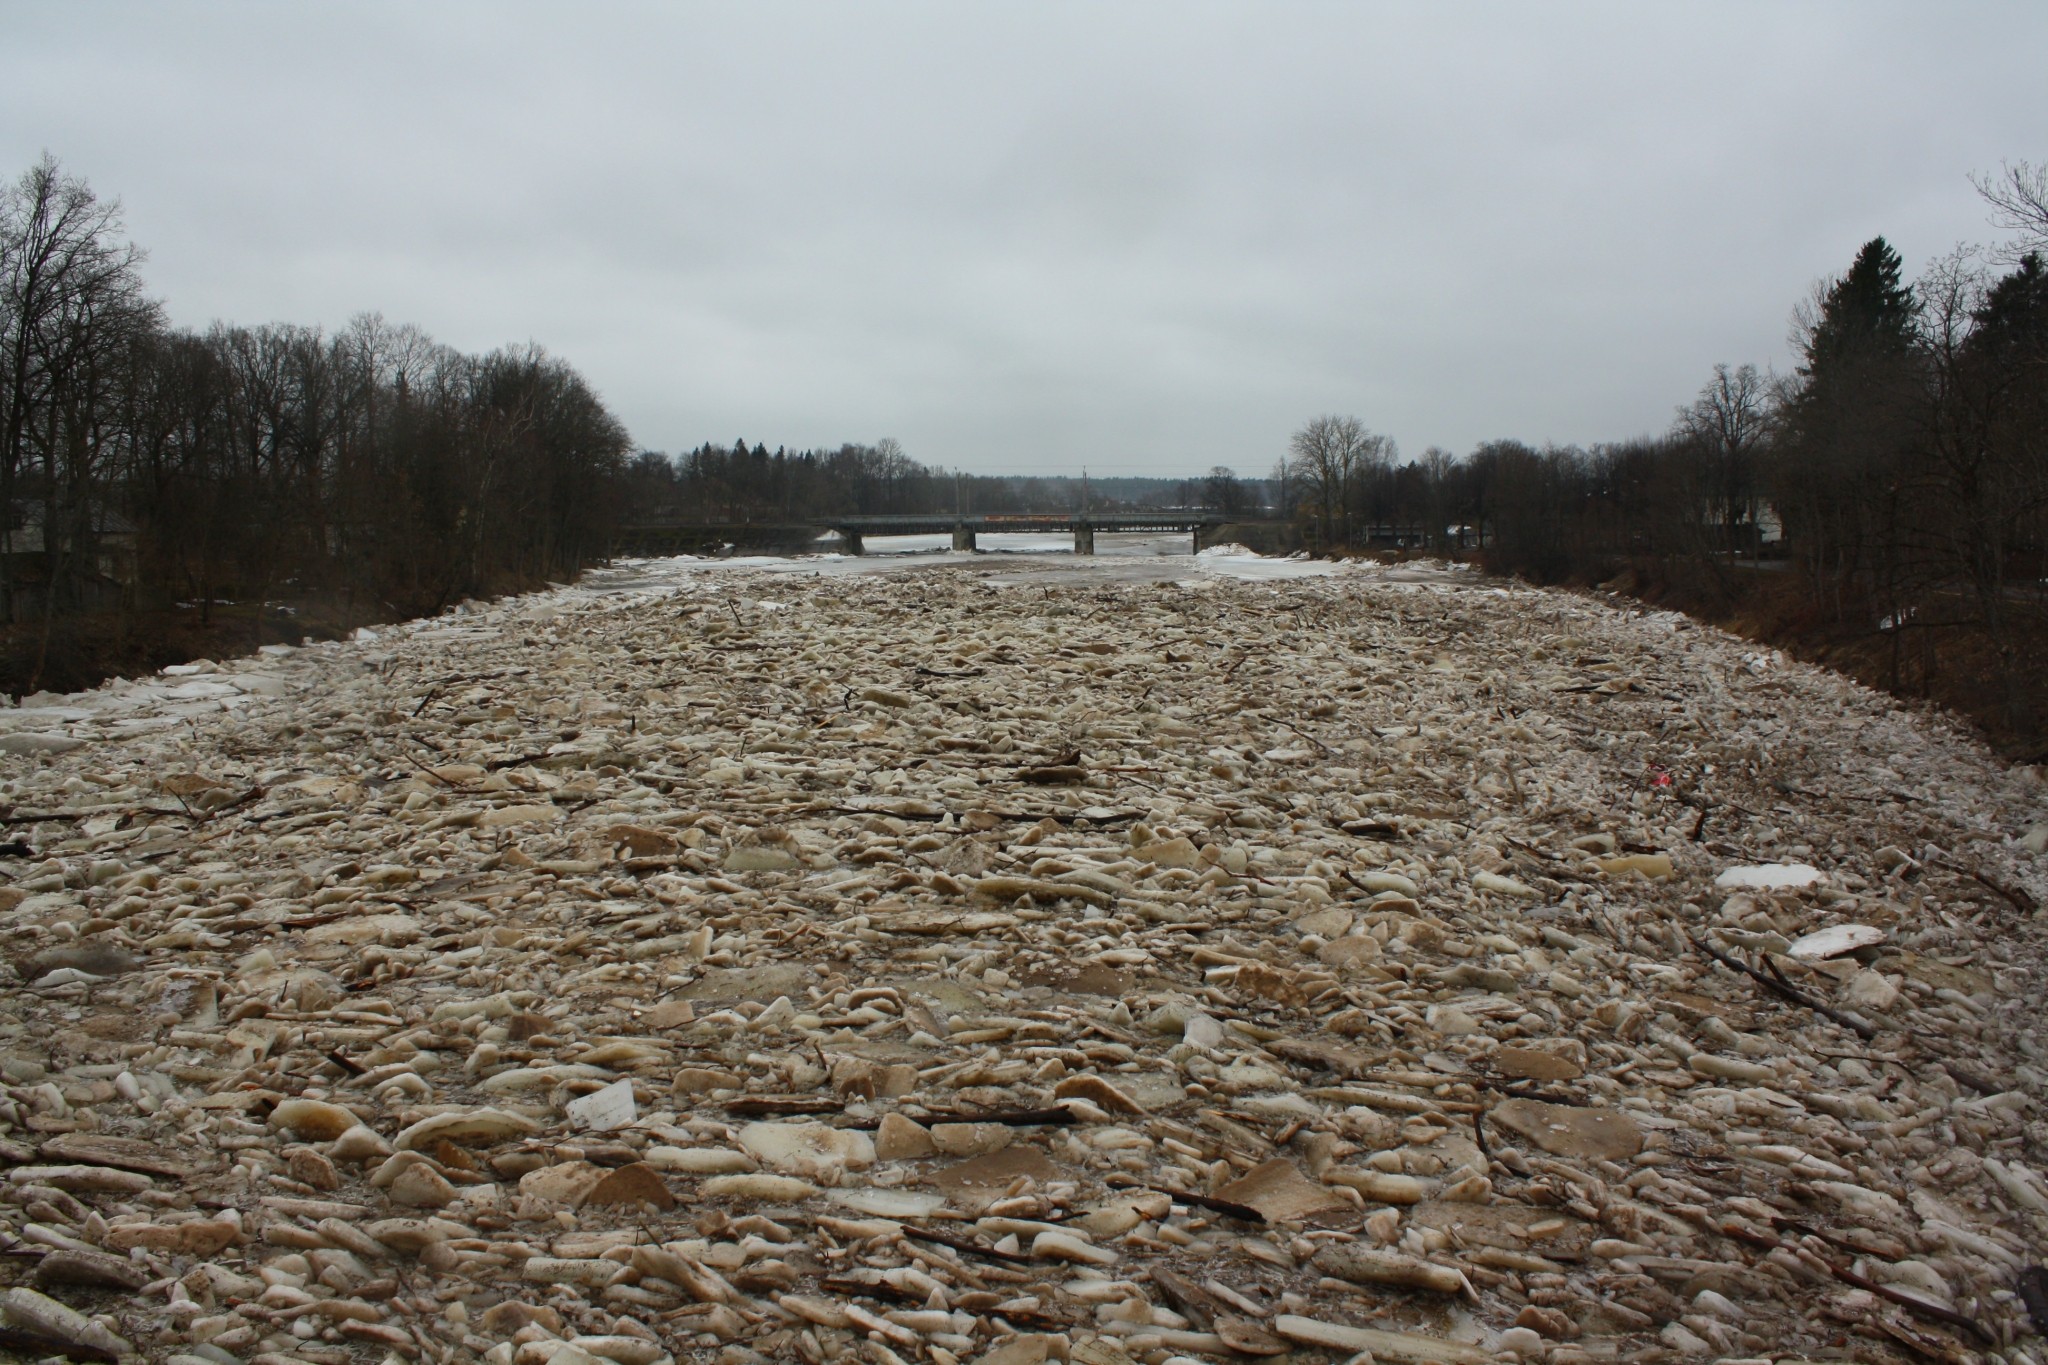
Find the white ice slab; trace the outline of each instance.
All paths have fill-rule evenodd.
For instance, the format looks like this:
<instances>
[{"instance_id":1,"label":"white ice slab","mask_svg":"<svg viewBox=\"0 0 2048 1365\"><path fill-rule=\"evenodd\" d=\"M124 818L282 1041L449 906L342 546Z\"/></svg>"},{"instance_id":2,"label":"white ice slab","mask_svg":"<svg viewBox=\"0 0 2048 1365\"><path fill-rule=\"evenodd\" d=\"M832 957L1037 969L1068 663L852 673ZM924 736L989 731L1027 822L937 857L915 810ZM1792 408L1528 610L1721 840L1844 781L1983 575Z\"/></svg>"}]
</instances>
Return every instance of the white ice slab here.
<instances>
[{"instance_id":1,"label":"white ice slab","mask_svg":"<svg viewBox=\"0 0 2048 1365\"><path fill-rule=\"evenodd\" d=\"M1727 869L1716 878L1715 886L1727 889L1795 889L1809 886L1824 879L1824 874L1812 866L1802 863L1737 866Z\"/></svg>"},{"instance_id":2,"label":"white ice slab","mask_svg":"<svg viewBox=\"0 0 2048 1365\"><path fill-rule=\"evenodd\" d=\"M1815 961L1836 957L1863 947L1872 946L1888 939L1888 931L1874 926L1858 924L1843 924L1828 927L1802 936L1788 946L1787 955L1797 959Z\"/></svg>"},{"instance_id":3,"label":"white ice slab","mask_svg":"<svg viewBox=\"0 0 2048 1365\"><path fill-rule=\"evenodd\" d=\"M594 1131L608 1131L629 1126L637 1120L637 1113L631 1080L620 1080L570 1102L564 1108L571 1122L579 1127Z\"/></svg>"}]
</instances>

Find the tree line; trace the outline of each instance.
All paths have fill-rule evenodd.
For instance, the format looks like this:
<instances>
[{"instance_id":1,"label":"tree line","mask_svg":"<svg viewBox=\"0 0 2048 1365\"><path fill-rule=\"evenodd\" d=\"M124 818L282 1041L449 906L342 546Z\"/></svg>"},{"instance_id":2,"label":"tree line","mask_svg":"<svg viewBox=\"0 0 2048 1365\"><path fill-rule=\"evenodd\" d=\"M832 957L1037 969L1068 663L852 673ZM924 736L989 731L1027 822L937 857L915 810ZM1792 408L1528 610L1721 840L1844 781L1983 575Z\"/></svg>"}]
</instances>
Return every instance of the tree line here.
<instances>
[{"instance_id":1,"label":"tree line","mask_svg":"<svg viewBox=\"0 0 2048 1365\"><path fill-rule=\"evenodd\" d=\"M708 443L674 456L652 450L637 453L628 469L630 521L643 524L794 524L839 515L939 515L1200 505L1239 516L1261 513L1256 481L1240 481L1230 469L1218 467L1202 480L1134 477L994 476L968 474L922 464L908 456L899 442L887 437L873 444L847 443L827 450L775 448L740 438L729 445Z\"/></svg>"},{"instance_id":2,"label":"tree line","mask_svg":"<svg viewBox=\"0 0 2048 1365\"><path fill-rule=\"evenodd\" d=\"M1899 254L1882 236L1865 243L1841 275L1825 280L1793 312L1797 370L1783 377L1723 363L1665 432L1588 449L1492 440L1459 459L1435 448L1404 465L1391 442L1350 417L1322 416L1298 430L1274 475L1284 508L1319 549L1415 540L1438 549L1469 535L1491 568L1545 582L1594 581L1638 569L1710 613L1772 595L1791 629L1875 642L1875 680L1898 691L1938 692L1960 669L1983 694L1978 715L2003 733L2044 738L2039 679L2048 672L2048 172L2024 162L1977 186L2015 240L1999 248L1958 247L1908 283Z\"/></svg>"},{"instance_id":3,"label":"tree line","mask_svg":"<svg viewBox=\"0 0 2048 1365\"><path fill-rule=\"evenodd\" d=\"M708 442L674 457L658 451L641 451L630 468L634 520L650 523L674 522L792 524L835 514L898 514L949 511L964 503L985 510L1011 499L1006 479L951 474L913 461L893 437L870 444L848 443L826 450L750 447L743 437L728 446Z\"/></svg>"},{"instance_id":4,"label":"tree line","mask_svg":"<svg viewBox=\"0 0 2048 1365\"><path fill-rule=\"evenodd\" d=\"M80 615L143 610L185 600L204 616L222 599L261 601L274 594L332 593L376 619L429 613L465 596L569 575L603 554L624 494L628 433L574 368L533 344L466 356L409 327L364 314L336 333L297 325L172 327L142 281L143 252L125 238L120 210L47 156L0 195L0 583L0 619L13 624L16 649L26 626L45 650L53 627Z\"/></svg>"}]
</instances>

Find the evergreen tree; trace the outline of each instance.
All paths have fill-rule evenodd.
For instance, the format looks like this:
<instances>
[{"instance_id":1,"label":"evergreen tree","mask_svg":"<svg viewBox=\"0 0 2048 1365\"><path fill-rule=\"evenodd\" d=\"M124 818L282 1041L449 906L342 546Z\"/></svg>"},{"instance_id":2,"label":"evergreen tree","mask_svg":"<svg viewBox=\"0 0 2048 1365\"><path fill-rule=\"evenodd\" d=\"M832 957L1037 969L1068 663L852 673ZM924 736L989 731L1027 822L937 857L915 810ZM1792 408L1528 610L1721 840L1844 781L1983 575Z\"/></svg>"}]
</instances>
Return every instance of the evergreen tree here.
<instances>
[{"instance_id":1,"label":"evergreen tree","mask_svg":"<svg viewBox=\"0 0 2048 1365\"><path fill-rule=\"evenodd\" d=\"M2024 255L2015 270L1994 284L1972 316L1975 325L1968 342L1969 351L1980 357L2005 363L2037 366L2048 361L2048 270L2038 252Z\"/></svg>"},{"instance_id":2,"label":"evergreen tree","mask_svg":"<svg viewBox=\"0 0 2048 1365\"><path fill-rule=\"evenodd\" d=\"M1902 261L1881 235L1863 245L1848 272L1829 287L1821 299L1819 315L1807 337L1802 375L1811 383L1826 383L1831 369L1844 364L1902 358L1913 350L1918 305L1910 288L1902 283Z\"/></svg>"},{"instance_id":3,"label":"evergreen tree","mask_svg":"<svg viewBox=\"0 0 2048 1365\"><path fill-rule=\"evenodd\" d=\"M1917 410L1923 391L1917 380L1919 303L1903 282L1900 257L1881 236L1861 247L1848 272L1821 291L1806 325L1798 387L1786 409L1784 437L1774 483L1778 511L1812 581L1840 616L1847 611L1846 585L1861 581L1880 603L1895 602L1905 589L1898 531L1913 512L1900 475L1922 416Z\"/></svg>"}]
</instances>

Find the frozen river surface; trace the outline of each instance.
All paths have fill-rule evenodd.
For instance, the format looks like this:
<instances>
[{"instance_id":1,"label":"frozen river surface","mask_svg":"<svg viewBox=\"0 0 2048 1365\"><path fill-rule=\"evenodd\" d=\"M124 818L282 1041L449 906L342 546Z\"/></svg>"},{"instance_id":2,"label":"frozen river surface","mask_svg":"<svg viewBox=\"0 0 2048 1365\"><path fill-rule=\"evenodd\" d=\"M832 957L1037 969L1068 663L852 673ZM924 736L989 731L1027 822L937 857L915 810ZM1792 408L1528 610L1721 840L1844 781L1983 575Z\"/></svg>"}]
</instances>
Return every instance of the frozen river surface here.
<instances>
[{"instance_id":1,"label":"frozen river surface","mask_svg":"<svg viewBox=\"0 0 2048 1365\"><path fill-rule=\"evenodd\" d=\"M1315 564L1104 536L1086 560L1045 537L983 553L627 562L550 592L0 710L0 1147L6 1326L47 1356L337 1364L384 1358L533 1365L1240 1360L1453 1362L1917 1358L2035 1360L2015 1283L2048 1239L2042 784L1944 721L1684 619L1436 567Z\"/></svg>"}]
</instances>

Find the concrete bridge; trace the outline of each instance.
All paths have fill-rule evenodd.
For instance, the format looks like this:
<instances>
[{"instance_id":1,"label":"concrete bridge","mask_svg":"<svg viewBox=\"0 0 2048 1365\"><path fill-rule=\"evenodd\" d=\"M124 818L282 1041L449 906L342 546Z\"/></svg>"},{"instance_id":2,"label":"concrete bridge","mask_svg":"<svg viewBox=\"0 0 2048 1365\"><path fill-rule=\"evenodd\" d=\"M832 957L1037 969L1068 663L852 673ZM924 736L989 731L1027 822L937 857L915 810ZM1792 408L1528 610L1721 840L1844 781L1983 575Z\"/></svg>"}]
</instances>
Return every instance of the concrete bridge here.
<instances>
[{"instance_id":1,"label":"concrete bridge","mask_svg":"<svg viewBox=\"0 0 2048 1365\"><path fill-rule=\"evenodd\" d=\"M820 523L840 536L848 553L861 554L865 537L951 533L954 551L974 551L980 533L1072 532L1076 555L1093 555L1095 533L1192 533L1197 552L1212 543L1205 537L1227 521L1221 513L1205 511L1051 512L853 516L836 518Z\"/></svg>"},{"instance_id":2,"label":"concrete bridge","mask_svg":"<svg viewBox=\"0 0 2048 1365\"><path fill-rule=\"evenodd\" d=\"M1209 546L1229 519L1213 511L1154 511L1118 512L1094 510L1086 512L1040 512L961 514L893 514L832 517L780 524L650 521L618 528L611 539L613 554L710 554L729 544L751 552L789 553L801 551L826 532L838 535L848 553L860 554L866 537L950 534L954 550L969 551L977 549L977 537L984 533L1072 533L1075 554L1093 555L1096 533L1191 533L1196 552Z\"/></svg>"}]
</instances>

